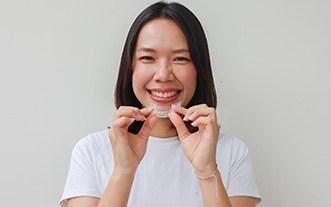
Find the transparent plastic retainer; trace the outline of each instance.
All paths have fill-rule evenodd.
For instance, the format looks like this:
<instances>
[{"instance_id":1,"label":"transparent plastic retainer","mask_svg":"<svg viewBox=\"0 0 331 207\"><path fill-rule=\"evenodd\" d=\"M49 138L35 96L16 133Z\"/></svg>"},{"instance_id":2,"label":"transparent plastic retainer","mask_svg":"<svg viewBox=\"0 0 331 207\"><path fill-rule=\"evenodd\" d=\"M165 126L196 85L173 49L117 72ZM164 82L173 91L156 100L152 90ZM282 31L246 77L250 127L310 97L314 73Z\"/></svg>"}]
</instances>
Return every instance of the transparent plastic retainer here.
<instances>
[{"instance_id":1,"label":"transparent plastic retainer","mask_svg":"<svg viewBox=\"0 0 331 207\"><path fill-rule=\"evenodd\" d=\"M150 106L152 106L154 110L153 111L153 112L157 117L162 118L168 118L170 113L173 111L172 106L180 107L181 105L181 101L178 102L174 103L173 103L166 106L162 105L157 105L153 103L150 104Z\"/></svg>"}]
</instances>

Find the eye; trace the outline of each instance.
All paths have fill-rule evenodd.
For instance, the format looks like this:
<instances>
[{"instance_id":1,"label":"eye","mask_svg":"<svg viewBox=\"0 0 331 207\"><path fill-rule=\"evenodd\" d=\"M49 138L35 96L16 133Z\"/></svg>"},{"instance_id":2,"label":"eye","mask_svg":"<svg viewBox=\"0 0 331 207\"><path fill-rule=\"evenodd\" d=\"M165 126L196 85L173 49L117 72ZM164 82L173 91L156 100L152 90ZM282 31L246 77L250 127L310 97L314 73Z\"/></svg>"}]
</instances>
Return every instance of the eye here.
<instances>
[{"instance_id":1,"label":"eye","mask_svg":"<svg viewBox=\"0 0 331 207\"><path fill-rule=\"evenodd\" d=\"M190 62L190 59L186 57L176 57L174 60L174 62L181 63L185 63Z\"/></svg>"},{"instance_id":2,"label":"eye","mask_svg":"<svg viewBox=\"0 0 331 207\"><path fill-rule=\"evenodd\" d=\"M138 59L144 62L150 62L154 61L154 58L151 56L143 56Z\"/></svg>"}]
</instances>

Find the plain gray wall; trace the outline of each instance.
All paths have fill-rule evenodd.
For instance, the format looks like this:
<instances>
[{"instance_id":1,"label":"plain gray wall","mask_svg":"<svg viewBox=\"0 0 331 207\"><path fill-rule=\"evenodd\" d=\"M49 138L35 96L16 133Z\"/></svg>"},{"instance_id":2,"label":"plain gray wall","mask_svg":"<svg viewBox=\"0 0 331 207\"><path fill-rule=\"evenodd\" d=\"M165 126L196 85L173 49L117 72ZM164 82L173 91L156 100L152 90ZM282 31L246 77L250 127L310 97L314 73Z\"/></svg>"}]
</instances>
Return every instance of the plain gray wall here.
<instances>
[{"instance_id":1,"label":"plain gray wall","mask_svg":"<svg viewBox=\"0 0 331 207\"><path fill-rule=\"evenodd\" d=\"M214 1L181 1L198 16L205 28L210 46L214 73L220 102L218 110L223 132L234 133L246 142L252 154L257 181L263 198L262 207L330 207L331 143L330 139L331 101L331 1L314 0ZM90 132L103 130L113 117L113 91L121 52L129 26L140 11L154 1L59 0L55 1L35 0L0 0L0 120L1 134L0 157L0 190L1 206L56 206L61 196L67 173L71 151L75 143Z\"/></svg>"}]
</instances>

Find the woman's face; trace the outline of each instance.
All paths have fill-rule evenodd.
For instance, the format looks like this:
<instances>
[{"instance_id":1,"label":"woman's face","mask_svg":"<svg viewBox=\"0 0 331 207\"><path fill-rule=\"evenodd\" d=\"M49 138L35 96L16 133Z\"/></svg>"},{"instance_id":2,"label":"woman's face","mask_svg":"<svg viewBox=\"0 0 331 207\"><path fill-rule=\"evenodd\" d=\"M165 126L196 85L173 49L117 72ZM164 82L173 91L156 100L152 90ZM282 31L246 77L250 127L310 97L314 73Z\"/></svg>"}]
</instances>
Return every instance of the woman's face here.
<instances>
[{"instance_id":1,"label":"woman's face","mask_svg":"<svg viewBox=\"0 0 331 207\"><path fill-rule=\"evenodd\" d=\"M143 106L148 106L152 103L160 106L164 106L181 101L183 106L186 106L192 98L196 89L197 73L194 64L192 63L187 42L185 36L173 20L156 19L149 22L144 26L139 34L133 58L133 74L132 81L134 93Z\"/></svg>"}]
</instances>

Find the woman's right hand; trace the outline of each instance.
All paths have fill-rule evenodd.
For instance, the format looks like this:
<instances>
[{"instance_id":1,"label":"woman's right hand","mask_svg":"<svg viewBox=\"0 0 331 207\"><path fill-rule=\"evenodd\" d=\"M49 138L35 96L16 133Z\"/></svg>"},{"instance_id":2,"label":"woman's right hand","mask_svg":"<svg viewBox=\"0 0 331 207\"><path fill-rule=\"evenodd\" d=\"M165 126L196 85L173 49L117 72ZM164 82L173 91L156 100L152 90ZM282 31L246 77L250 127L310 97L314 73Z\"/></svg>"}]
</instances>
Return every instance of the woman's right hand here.
<instances>
[{"instance_id":1,"label":"woman's right hand","mask_svg":"<svg viewBox=\"0 0 331 207\"><path fill-rule=\"evenodd\" d=\"M144 156L146 151L149 135L152 128L156 122L158 118L153 114L152 115L153 108L147 108L139 109L135 107L125 106L121 106L116 112L114 116L112 126L109 131L109 136L112 146L115 164L113 173L120 175L133 175ZM128 132L128 127L135 121L146 121L137 135Z\"/></svg>"}]
</instances>

